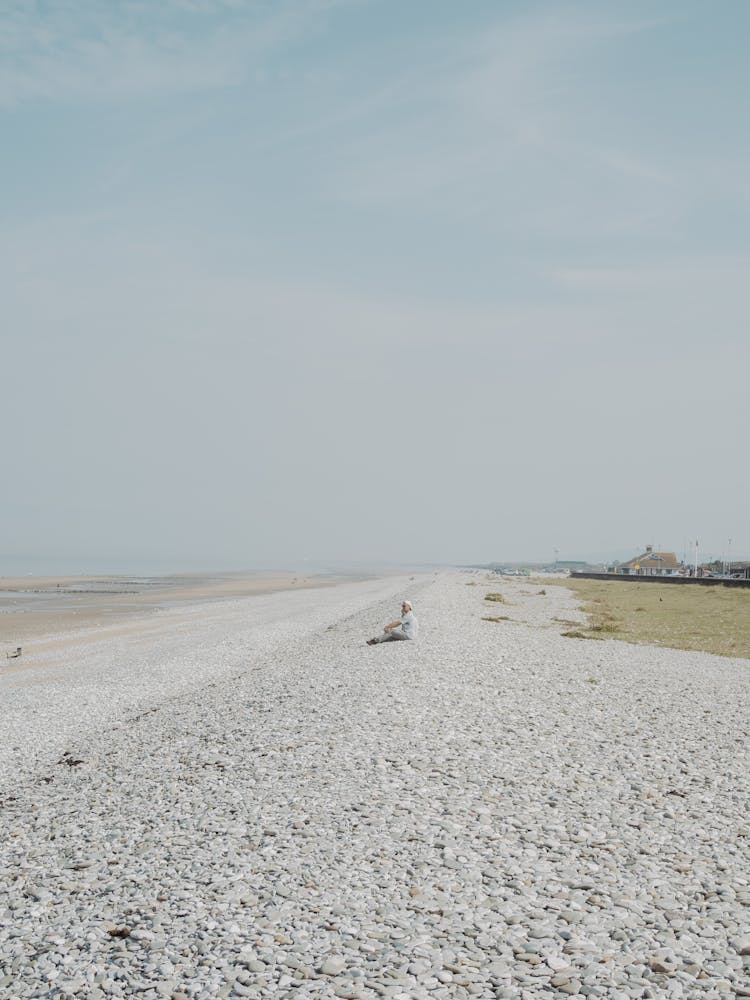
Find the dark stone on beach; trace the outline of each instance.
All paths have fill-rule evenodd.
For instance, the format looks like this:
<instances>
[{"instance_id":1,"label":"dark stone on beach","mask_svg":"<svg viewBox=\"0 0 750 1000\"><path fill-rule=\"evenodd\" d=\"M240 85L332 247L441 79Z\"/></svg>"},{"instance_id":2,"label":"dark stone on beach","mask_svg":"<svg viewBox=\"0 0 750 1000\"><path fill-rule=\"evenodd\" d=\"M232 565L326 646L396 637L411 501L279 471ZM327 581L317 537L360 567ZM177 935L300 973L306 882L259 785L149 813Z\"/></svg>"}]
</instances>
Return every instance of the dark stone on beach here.
<instances>
[{"instance_id":1,"label":"dark stone on beach","mask_svg":"<svg viewBox=\"0 0 750 1000\"><path fill-rule=\"evenodd\" d=\"M82 759L78 759L74 758L70 752L65 752L58 762L58 764L63 764L71 767L80 765L86 762Z\"/></svg>"}]
</instances>

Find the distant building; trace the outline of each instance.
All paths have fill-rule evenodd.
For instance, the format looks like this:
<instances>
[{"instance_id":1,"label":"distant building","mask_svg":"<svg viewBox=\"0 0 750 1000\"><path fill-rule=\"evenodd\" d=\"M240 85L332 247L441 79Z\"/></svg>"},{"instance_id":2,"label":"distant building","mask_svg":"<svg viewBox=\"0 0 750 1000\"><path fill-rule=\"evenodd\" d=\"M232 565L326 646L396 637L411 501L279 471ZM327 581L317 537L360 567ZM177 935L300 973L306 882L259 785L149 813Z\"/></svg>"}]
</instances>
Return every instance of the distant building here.
<instances>
[{"instance_id":1,"label":"distant building","mask_svg":"<svg viewBox=\"0 0 750 1000\"><path fill-rule=\"evenodd\" d=\"M634 575L672 575L680 572L681 567L676 558L675 552L654 552L652 546L647 546L646 551L640 555L620 565L617 569L618 573Z\"/></svg>"},{"instance_id":2,"label":"distant building","mask_svg":"<svg viewBox=\"0 0 750 1000\"><path fill-rule=\"evenodd\" d=\"M735 563L731 563L730 567L730 573L733 578L750 579L750 562L737 562Z\"/></svg>"}]
</instances>

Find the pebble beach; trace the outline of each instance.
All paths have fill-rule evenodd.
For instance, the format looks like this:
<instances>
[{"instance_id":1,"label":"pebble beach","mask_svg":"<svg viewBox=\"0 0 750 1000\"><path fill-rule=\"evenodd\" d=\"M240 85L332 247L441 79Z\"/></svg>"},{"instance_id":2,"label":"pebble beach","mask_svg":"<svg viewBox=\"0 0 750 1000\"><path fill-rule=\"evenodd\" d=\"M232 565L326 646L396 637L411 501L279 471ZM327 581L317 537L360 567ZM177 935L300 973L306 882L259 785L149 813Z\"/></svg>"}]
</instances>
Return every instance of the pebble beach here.
<instances>
[{"instance_id":1,"label":"pebble beach","mask_svg":"<svg viewBox=\"0 0 750 1000\"><path fill-rule=\"evenodd\" d=\"M563 621L583 618L570 591L525 580L488 581L485 574L439 573L361 581L162 610L118 633L79 632L18 666L0 665L0 998L70 998L392 998L400 1000L590 996L612 998L750 998L750 661L654 647L562 637ZM419 641L366 646L407 597L420 623ZM507 603L486 603L488 591L501 591Z\"/></svg>"}]
</instances>

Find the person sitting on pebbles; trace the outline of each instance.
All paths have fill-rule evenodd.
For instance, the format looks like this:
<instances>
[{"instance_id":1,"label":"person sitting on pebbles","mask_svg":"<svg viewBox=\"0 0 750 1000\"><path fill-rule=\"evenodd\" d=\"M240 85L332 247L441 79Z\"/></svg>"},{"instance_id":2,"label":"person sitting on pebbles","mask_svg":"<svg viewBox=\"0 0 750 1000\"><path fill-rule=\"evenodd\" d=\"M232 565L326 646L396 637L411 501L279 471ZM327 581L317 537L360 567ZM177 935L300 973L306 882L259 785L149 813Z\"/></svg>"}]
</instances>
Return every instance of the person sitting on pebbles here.
<instances>
[{"instance_id":1,"label":"person sitting on pebbles","mask_svg":"<svg viewBox=\"0 0 750 1000\"><path fill-rule=\"evenodd\" d=\"M404 600L401 607L402 612L401 618L386 625L383 634L377 637L367 640L368 645L378 644L384 642L402 640L413 640L417 638L418 626L410 601Z\"/></svg>"}]
</instances>

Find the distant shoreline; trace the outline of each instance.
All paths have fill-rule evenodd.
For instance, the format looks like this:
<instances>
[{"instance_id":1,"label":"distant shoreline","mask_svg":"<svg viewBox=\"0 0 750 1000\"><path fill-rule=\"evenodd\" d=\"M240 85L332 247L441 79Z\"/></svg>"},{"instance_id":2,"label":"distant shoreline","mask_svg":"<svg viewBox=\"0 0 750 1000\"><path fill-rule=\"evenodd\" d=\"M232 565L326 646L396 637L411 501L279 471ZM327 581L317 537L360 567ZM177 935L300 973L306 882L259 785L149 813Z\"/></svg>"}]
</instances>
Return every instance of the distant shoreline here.
<instances>
[{"instance_id":1,"label":"distant shoreline","mask_svg":"<svg viewBox=\"0 0 750 1000\"><path fill-rule=\"evenodd\" d=\"M0 578L0 652L57 635L110 625L153 613L167 607L232 599L289 590L328 587L342 580L344 576L303 575L286 572L179 574L172 576L103 575Z\"/></svg>"}]
</instances>

